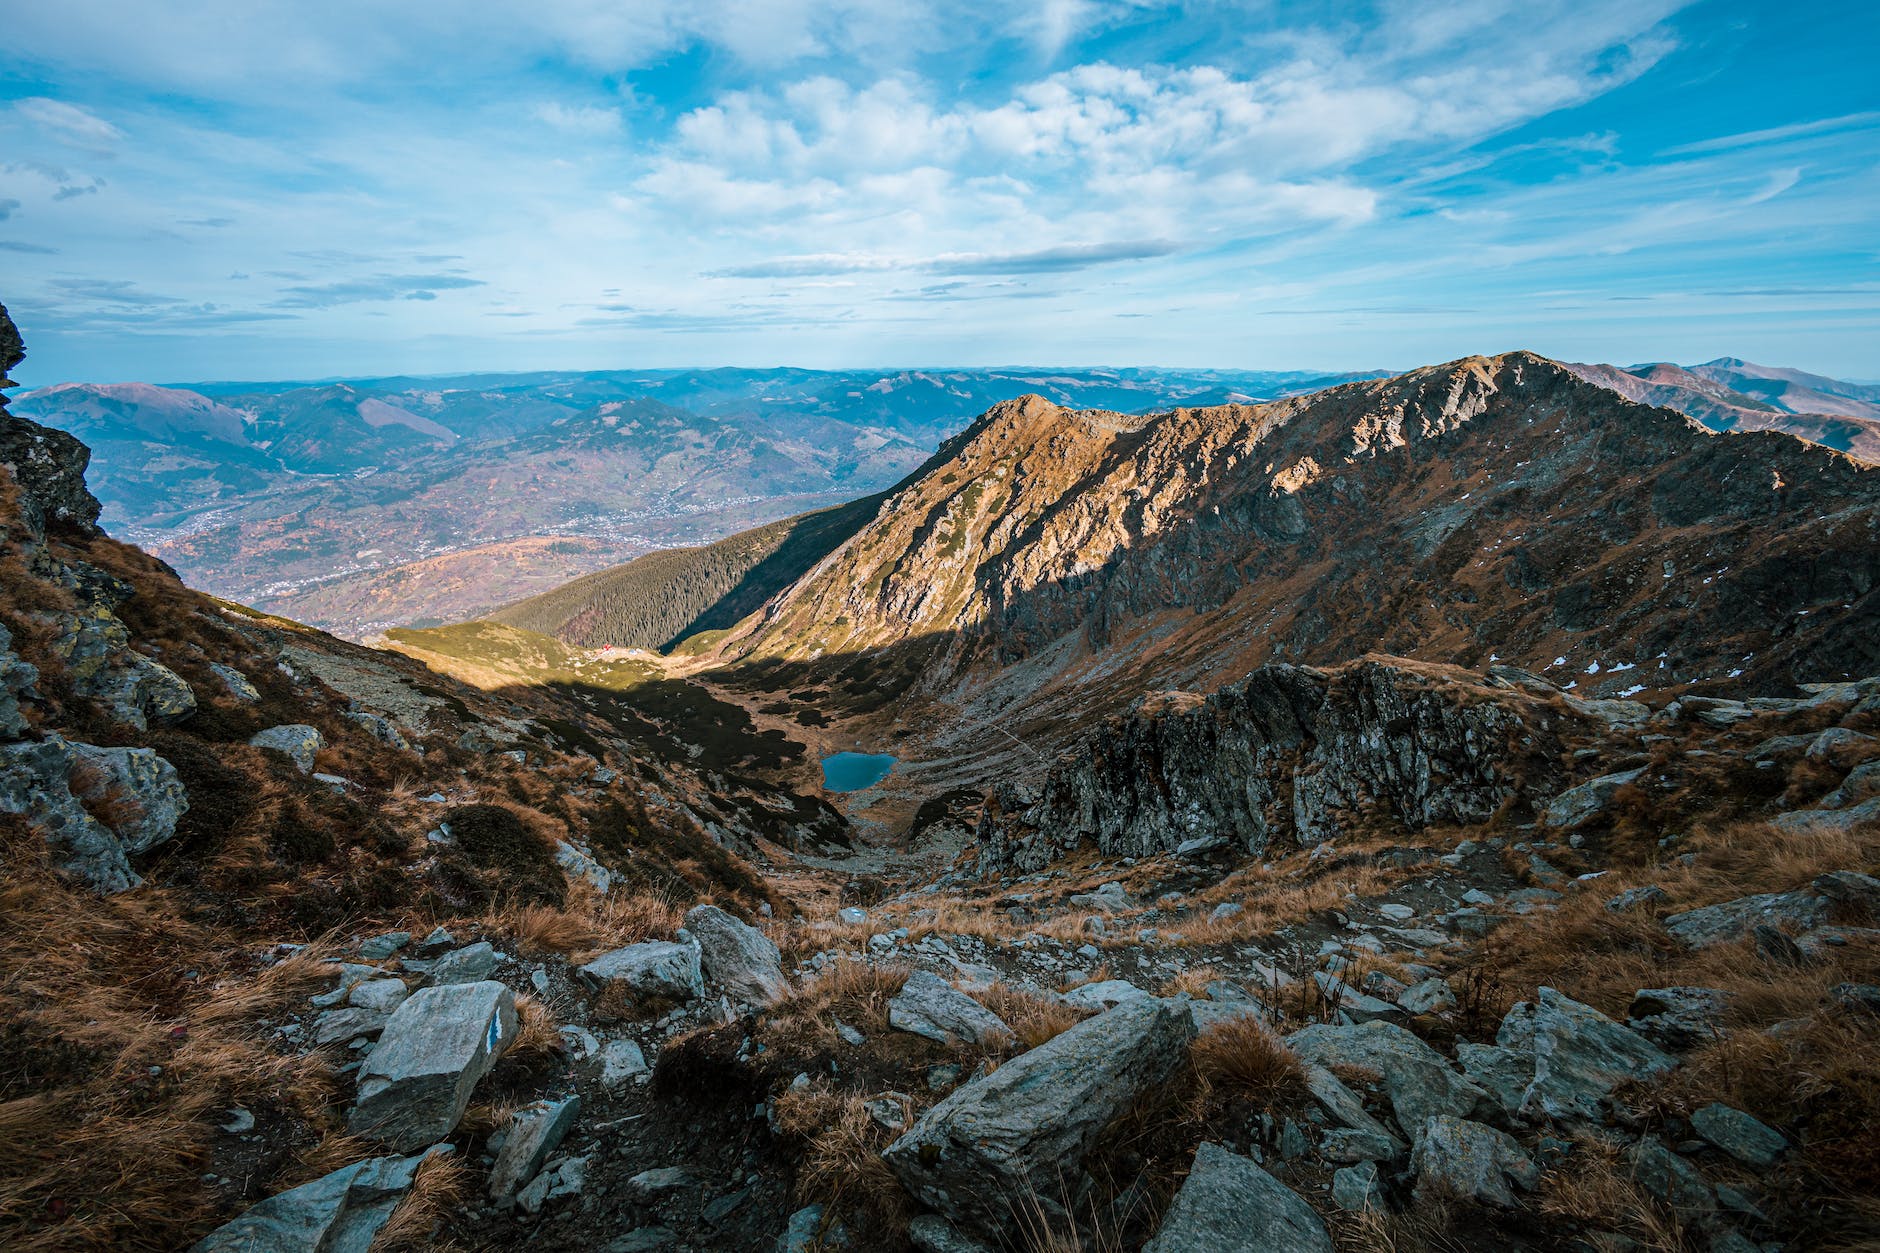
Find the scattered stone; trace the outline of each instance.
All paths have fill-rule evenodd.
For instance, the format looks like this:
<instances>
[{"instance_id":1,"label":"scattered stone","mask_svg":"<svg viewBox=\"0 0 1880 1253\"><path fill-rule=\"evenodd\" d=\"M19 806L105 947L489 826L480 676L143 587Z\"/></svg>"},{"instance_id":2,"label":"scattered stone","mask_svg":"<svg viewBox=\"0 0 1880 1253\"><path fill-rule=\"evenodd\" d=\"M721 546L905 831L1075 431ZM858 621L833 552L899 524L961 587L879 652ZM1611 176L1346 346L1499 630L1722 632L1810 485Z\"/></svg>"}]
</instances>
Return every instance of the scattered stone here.
<instances>
[{"instance_id":1,"label":"scattered stone","mask_svg":"<svg viewBox=\"0 0 1880 1253\"><path fill-rule=\"evenodd\" d=\"M303 724L286 724L268 728L252 736L248 742L251 746L280 752L288 756L300 773L308 775L312 770L317 752L324 746L324 739L316 728Z\"/></svg>"},{"instance_id":2,"label":"scattered stone","mask_svg":"<svg viewBox=\"0 0 1880 1253\"><path fill-rule=\"evenodd\" d=\"M796 1211L791 1215L784 1230L779 1236L775 1247L776 1253L817 1253L825 1247L823 1242L824 1210L821 1205L813 1204Z\"/></svg>"},{"instance_id":3,"label":"scattered stone","mask_svg":"<svg viewBox=\"0 0 1880 1253\"><path fill-rule=\"evenodd\" d=\"M1517 1202L1510 1183L1529 1191L1539 1182L1540 1169L1511 1136L1483 1124L1447 1115L1431 1116L1422 1127L1411 1160L1411 1170L1416 1176L1416 1195L1420 1201L1450 1196L1503 1208L1513 1208Z\"/></svg>"},{"instance_id":4,"label":"scattered stone","mask_svg":"<svg viewBox=\"0 0 1880 1253\"><path fill-rule=\"evenodd\" d=\"M1464 1041L1456 1045L1457 1062L1461 1070L1487 1093L1503 1118L1511 1121L1520 1118L1526 1092L1534 1077L1534 1060L1531 1052Z\"/></svg>"},{"instance_id":5,"label":"scattered stone","mask_svg":"<svg viewBox=\"0 0 1880 1253\"><path fill-rule=\"evenodd\" d=\"M1157 1234L1143 1247L1143 1253L1333 1253L1334 1246L1324 1225L1310 1205L1250 1159L1205 1142L1197 1150L1190 1173L1163 1218Z\"/></svg>"},{"instance_id":6,"label":"scattered stone","mask_svg":"<svg viewBox=\"0 0 1880 1253\"><path fill-rule=\"evenodd\" d=\"M1237 902L1223 902L1210 911L1208 918L1210 922L1220 922L1244 912L1244 906Z\"/></svg>"},{"instance_id":7,"label":"scattered stone","mask_svg":"<svg viewBox=\"0 0 1880 1253\"><path fill-rule=\"evenodd\" d=\"M313 1040L316 1047L340 1044L363 1038L376 1038L382 1033L389 1019L390 1014L357 1007L327 1010L315 1018Z\"/></svg>"},{"instance_id":8,"label":"scattered stone","mask_svg":"<svg viewBox=\"0 0 1880 1253\"><path fill-rule=\"evenodd\" d=\"M1337 1170L1333 1176L1331 1190L1333 1203L1341 1210L1354 1213L1370 1210L1384 1213L1386 1205L1377 1166L1374 1161L1366 1160Z\"/></svg>"},{"instance_id":9,"label":"scattered stone","mask_svg":"<svg viewBox=\"0 0 1880 1253\"><path fill-rule=\"evenodd\" d=\"M1561 793L1543 811L1542 820L1547 826L1563 830L1571 830L1584 825L1606 810L1617 792L1643 775L1642 767L1594 778Z\"/></svg>"},{"instance_id":10,"label":"scattered stone","mask_svg":"<svg viewBox=\"0 0 1880 1253\"><path fill-rule=\"evenodd\" d=\"M1092 1010L1104 1010L1131 1000L1148 998L1150 994L1124 980L1105 980L1079 986L1063 994L1061 998L1064 1002L1076 1008Z\"/></svg>"},{"instance_id":11,"label":"scattered stone","mask_svg":"<svg viewBox=\"0 0 1880 1253\"><path fill-rule=\"evenodd\" d=\"M865 1044L867 1039L864 1033L848 1024L837 1021L835 1027L838 1037L844 1043L852 1047L859 1047Z\"/></svg>"},{"instance_id":12,"label":"scattered stone","mask_svg":"<svg viewBox=\"0 0 1880 1253\"><path fill-rule=\"evenodd\" d=\"M1420 1015L1444 1012L1458 1004L1454 992L1446 981L1438 977L1432 977L1424 980L1404 990L1397 998L1398 1007L1414 1015Z\"/></svg>"},{"instance_id":13,"label":"scattered stone","mask_svg":"<svg viewBox=\"0 0 1880 1253\"><path fill-rule=\"evenodd\" d=\"M344 714L344 718L360 727L375 740L399 750L410 750L410 742L393 722L383 716L365 711L352 711Z\"/></svg>"},{"instance_id":14,"label":"scattered stone","mask_svg":"<svg viewBox=\"0 0 1880 1253\"><path fill-rule=\"evenodd\" d=\"M1790 1144L1785 1137L1752 1116L1720 1103L1713 1103L1694 1112L1690 1119L1692 1126L1703 1139L1746 1166L1761 1168L1771 1167Z\"/></svg>"},{"instance_id":15,"label":"scattered stone","mask_svg":"<svg viewBox=\"0 0 1880 1253\"><path fill-rule=\"evenodd\" d=\"M255 1119L251 1111L241 1107L233 1107L228 1110L229 1121L219 1124L220 1130L232 1135L244 1134L253 1130L255 1126Z\"/></svg>"},{"instance_id":16,"label":"scattered stone","mask_svg":"<svg viewBox=\"0 0 1880 1253\"><path fill-rule=\"evenodd\" d=\"M504 1126L502 1145L491 1168L488 1193L500 1206L510 1203L521 1188L533 1179L572 1126L580 1110L580 1097L572 1095L557 1101L540 1100L513 1112Z\"/></svg>"},{"instance_id":17,"label":"scattered stone","mask_svg":"<svg viewBox=\"0 0 1880 1253\"><path fill-rule=\"evenodd\" d=\"M1842 982L1831 989L1830 995L1837 1004L1850 1011L1880 1015L1880 985L1851 982Z\"/></svg>"},{"instance_id":18,"label":"scattered stone","mask_svg":"<svg viewBox=\"0 0 1880 1253\"><path fill-rule=\"evenodd\" d=\"M613 989L687 1001L704 994L699 949L692 945L665 941L646 941L605 953L577 969L577 977L587 986L598 993Z\"/></svg>"},{"instance_id":19,"label":"scattered stone","mask_svg":"<svg viewBox=\"0 0 1880 1253\"><path fill-rule=\"evenodd\" d=\"M775 944L760 932L713 905L695 906L685 917L686 930L698 941L704 973L735 999L750 1005L766 1005L787 995L790 986L781 969L781 955Z\"/></svg>"},{"instance_id":20,"label":"scattered stone","mask_svg":"<svg viewBox=\"0 0 1880 1253\"><path fill-rule=\"evenodd\" d=\"M1443 1113L1467 1118L1487 1096L1470 1080L1457 1073L1441 1055L1405 1028L1388 1022L1376 1021L1353 1026L1313 1025L1288 1035L1286 1044L1303 1060L1319 1066L1356 1065L1381 1073L1398 1125L1408 1130L1422 1127L1429 1118Z\"/></svg>"},{"instance_id":21,"label":"scattered stone","mask_svg":"<svg viewBox=\"0 0 1880 1253\"><path fill-rule=\"evenodd\" d=\"M1589 1006L1576 1002L1549 987L1540 987L1536 1003L1518 1003L1502 1021L1496 1044L1533 1055L1535 1076L1524 1094L1522 1108L1526 1117L1602 1123L1602 1102L1621 1083L1645 1078L1671 1068L1676 1061L1640 1035Z\"/></svg>"},{"instance_id":22,"label":"scattered stone","mask_svg":"<svg viewBox=\"0 0 1880 1253\"><path fill-rule=\"evenodd\" d=\"M1313 976L1326 1006L1335 1008L1342 1020L1350 1022L1367 1022L1384 1019L1400 1019L1404 1013L1398 1006L1361 992L1340 980L1337 976L1325 971L1316 971Z\"/></svg>"},{"instance_id":23,"label":"scattered stone","mask_svg":"<svg viewBox=\"0 0 1880 1253\"><path fill-rule=\"evenodd\" d=\"M1624 912L1653 905L1665 899L1666 895L1662 888L1656 885L1644 885L1629 889L1615 896L1606 902L1606 909L1616 912Z\"/></svg>"},{"instance_id":24,"label":"scattered stone","mask_svg":"<svg viewBox=\"0 0 1880 1253\"><path fill-rule=\"evenodd\" d=\"M1824 729L1809 745L1804 755L1811 760L1826 762L1844 770L1852 765L1855 759L1867 754L1876 744L1875 737L1846 727L1837 726Z\"/></svg>"},{"instance_id":25,"label":"scattered stone","mask_svg":"<svg viewBox=\"0 0 1880 1253\"><path fill-rule=\"evenodd\" d=\"M1036 1203L1053 1222L1063 1219L1058 1182L1075 1175L1095 1138L1143 1091L1166 1080L1184 1061L1196 1028L1185 1004L1141 996L1078 1024L1056 1037L960 1087L929 1110L882 1154L912 1196L977 1234L994 1235L1006 1228L1014 1202Z\"/></svg>"},{"instance_id":26,"label":"scattered stone","mask_svg":"<svg viewBox=\"0 0 1880 1253\"><path fill-rule=\"evenodd\" d=\"M1875 796L1851 807L1836 809L1816 809L1800 810L1782 814L1773 819L1773 824L1785 834L1793 836L1836 836L1850 833L1856 828L1872 822L1880 822L1880 796Z\"/></svg>"},{"instance_id":27,"label":"scattered stone","mask_svg":"<svg viewBox=\"0 0 1880 1253\"><path fill-rule=\"evenodd\" d=\"M680 1190L691 1187L694 1181L690 1171L682 1167L670 1166L645 1170L628 1179L625 1186L630 1197L641 1202L648 1202Z\"/></svg>"},{"instance_id":28,"label":"scattered stone","mask_svg":"<svg viewBox=\"0 0 1880 1253\"><path fill-rule=\"evenodd\" d=\"M977 1001L957 990L944 980L926 971L916 971L908 979L902 990L889 1004L889 1022L893 1027L945 1044L957 1041L983 1046L995 1045L1011 1039L1013 1034L1009 1026Z\"/></svg>"},{"instance_id":29,"label":"scattered stone","mask_svg":"<svg viewBox=\"0 0 1880 1253\"><path fill-rule=\"evenodd\" d=\"M409 990L402 980L394 978L368 980L353 986L347 997L347 1005L389 1016L409 995Z\"/></svg>"},{"instance_id":30,"label":"scattered stone","mask_svg":"<svg viewBox=\"0 0 1880 1253\"><path fill-rule=\"evenodd\" d=\"M1325 1160L1336 1163L1352 1163L1364 1161L1387 1161L1394 1157L1402 1146L1395 1138L1384 1133L1340 1128L1328 1132L1320 1139L1319 1154Z\"/></svg>"},{"instance_id":31,"label":"scattered stone","mask_svg":"<svg viewBox=\"0 0 1880 1253\"><path fill-rule=\"evenodd\" d=\"M419 1166L429 1157L451 1153L450 1145L439 1145L412 1157L377 1157L340 1168L313 1181L262 1200L194 1245L190 1253L364 1253L415 1179Z\"/></svg>"},{"instance_id":32,"label":"scattered stone","mask_svg":"<svg viewBox=\"0 0 1880 1253\"><path fill-rule=\"evenodd\" d=\"M601 1084L610 1092L616 1091L629 1081L647 1072L649 1068L641 1048L636 1042L626 1039L613 1039L603 1044L599 1051L601 1066Z\"/></svg>"},{"instance_id":33,"label":"scattered stone","mask_svg":"<svg viewBox=\"0 0 1880 1253\"><path fill-rule=\"evenodd\" d=\"M859 925L868 921L869 915L866 909L854 906L849 906L838 910L837 917L840 922L850 925Z\"/></svg>"},{"instance_id":34,"label":"scattered stone","mask_svg":"<svg viewBox=\"0 0 1880 1253\"><path fill-rule=\"evenodd\" d=\"M1855 805L1871 797L1880 796L1880 760L1873 760L1857 766L1847 774L1838 787L1820 800L1819 807L1825 809L1840 809Z\"/></svg>"},{"instance_id":35,"label":"scattered stone","mask_svg":"<svg viewBox=\"0 0 1880 1253\"><path fill-rule=\"evenodd\" d=\"M1628 1026L1665 1047L1682 1051L1720 1037L1723 1033L1722 1021L1731 994L1719 989L1702 987L1681 986L1667 988L1638 990L1628 1010Z\"/></svg>"},{"instance_id":36,"label":"scattered stone","mask_svg":"<svg viewBox=\"0 0 1880 1253\"><path fill-rule=\"evenodd\" d=\"M1390 1135L1389 1131L1366 1110L1362 1100L1339 1080L1333 1073L1320 1065L1306 1064L1304 1068L1307 1089L1316 1101L1330 1116L1344 1127L1371 1136L1381 1136L1393 1143L1389 1156L1394 1158L1402 1148L1402 1144Z\"/></svg>"},{"instance_id":37,"label":"scattered stone","mask_svg":"<svg viewBox=\"0 0 1880 1253\"><path fill-rule=\"evenodd\" d=\"M1701 1217L1715 1211L1715 1193L1698 1171L1655 1137L1647 1135L1632 1151L1633 1175L1639 1184L1684 1217Z\"/></svg>"},{"instance_id":38,"label":"scattered stone","mask_svg":"<svg viewBox=\"0 0 1880 1253\"><path fill-rule=\"evenodd\" d=\"M1804 931L1828 922L1828 901L1813 892L1787 892L1751 895L1715 905L1668 916L1663 920L1666 930L1688 947L1701 948L1742 939L1759 923L1776 926L1786 923Z\"/></svg>"},{"instance_id":39,"label":"scattered stone","mask_svg":"<svg viewBox=\"0 0 1880 1253\"><path fill-rule=\"evenodd\" d=\"M349 1130L404 1149L445 1138L456 1128L477 1082L515 1038L518 1026L513 993L499 982L480 982L425 989L406 1000L391 1017L378 1043L359 1071L358 1100L349 1117Z\"/></svg>"},{"instance_id":40,"label":"scattered stone","mask_svg":"<svg viewBox=\"0 0 1880 1253\"><path fill-rule=\"evenodd\" d=\"M1818 892L1833 901L1865 912L1872 916L1880 917L1880 879L1857 871L1841 870L1818 875L1810 885Z\"/></svg>"},{"instance_id":41,"label":"scattered stone","mask_svg":"<svg viewBox=\"0 0 1880 1253\"><path fill-rule=\"evenodd\" d=\"M944 1218L936 1214L922 1214L913 1219L908 1228L909 1240L920 1253L997 1253L994 1248L962 1233Z\"/></svg>"},{"instance_id":42,"label":"scattered stone","mask_svg":"<svg viewBox=\"0 0 1880 1253\"><path fill-rule=\"evenodd\" d=\"M614 880L613 872L602 865L585 851L566 841L558 840L556 844L555 861L564 874L572 880L586 881L597 892L604 895L611 890Z\"/></svg>"},{"instance_id":43,"label":"scattered stone","mask_svg":"<svg viewBox=\"0 0 1880 1253\"><path fill-rule=\"evenodd\" d=\"M1751 927L1750 934L1759 956L1775 964L1792 967L1800 967L1808 964L1808 955L1794 939L1773 925L1758 923Z\"/></svg>"},{"instance_id":44,"label":"scattered stone","mask_svg":"<svg viewBox=\"0 0 1880 1253\"><path fill-rule=\"evenodd\" d=\"M516 1205L525 1212L532 1215L539 1212L548 1200L580 1193L585 1186L587 1157L567 1157L551 1162L536 1175L533 1181L517 1194Z\"/></svg>"},{"instance_id":45,"label":"scattered stone","mask_svg":"<svg viewBox=\"0 0 1880 1253\"><path fill-rule=\"evenodd\" d=\"M209 668L222 683L230 696L240 702L252 704L258 702L261 698L260 692L250 680L238 670L224 664L211 662Z\"/></svg>"},{"instance_id":46,"label":"scattered stone","mask_svg":"<svg viewBox=\"0 0 1880 1253\"><path fill-rule=\"evenodd\" d=\"M429 984L436 987L485 981L505 959L489 942L480 941L466 947L449 953L437 960L427 975Z\"/></svg>"}]
</instances>

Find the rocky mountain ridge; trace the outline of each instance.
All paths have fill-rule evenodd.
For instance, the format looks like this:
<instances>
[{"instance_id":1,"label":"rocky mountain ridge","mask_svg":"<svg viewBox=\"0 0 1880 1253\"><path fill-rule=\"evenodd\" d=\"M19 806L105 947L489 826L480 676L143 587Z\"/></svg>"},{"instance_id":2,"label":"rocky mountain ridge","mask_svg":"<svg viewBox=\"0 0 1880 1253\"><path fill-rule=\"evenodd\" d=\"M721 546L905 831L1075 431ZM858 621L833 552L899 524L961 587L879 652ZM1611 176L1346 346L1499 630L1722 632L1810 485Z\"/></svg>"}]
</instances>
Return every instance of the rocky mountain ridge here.
<instances>
[{"instance_id":1,"label":"rocky mountain ridge","mask_svg":"<svg viewBox=\"0 0 1880 1253\"><path fill-rule=\"evenodd\" d=\"M1714 681L1771 694L1880 668L1871 625L1880 559L1880 480L1872 466L1787 437L1757 433L1716 436L1678 413L1635 405L1529 353L1468 360L1264 406L1185 410L1143 418L1062 410L1035 397L998 405L885 501L877 517L721 647L727 682L830 691L832 700L866 703L876 690L956 707L969 727L993 718L1019 738L1046 737L1076 709L1122 710L1144 690L1207 691L1270 660L1330 665L1373 651L1480 669L1498 661L1545 673L1582 695L1629 696Z\"/></svg>"}]
</instances>

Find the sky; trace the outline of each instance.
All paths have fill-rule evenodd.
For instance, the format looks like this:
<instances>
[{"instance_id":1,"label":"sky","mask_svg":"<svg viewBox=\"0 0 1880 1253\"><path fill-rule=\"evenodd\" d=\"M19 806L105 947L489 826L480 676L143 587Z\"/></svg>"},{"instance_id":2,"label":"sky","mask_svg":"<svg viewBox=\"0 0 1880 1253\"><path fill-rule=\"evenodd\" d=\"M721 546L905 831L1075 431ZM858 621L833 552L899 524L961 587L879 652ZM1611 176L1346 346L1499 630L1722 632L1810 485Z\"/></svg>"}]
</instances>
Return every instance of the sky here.
<instances>
[{"instance_id":1,"label":"sky","mask_svg":"<svg viewBox=\"0 0 1880 1253\"><path fill-rule=\"evenodd\" d=\"M12 8L0 78L0 293L29 345L21 382L325 378L410 373L672 366L1155 365L1258 369L1390 369L1515 348L1616 363L1734 357L1880 380L1880 7L1869 3L1636 0L1408 0L1378 3L1156 3L1119 0L300 0L63 0Z\"/></svg>"}]
</instances>

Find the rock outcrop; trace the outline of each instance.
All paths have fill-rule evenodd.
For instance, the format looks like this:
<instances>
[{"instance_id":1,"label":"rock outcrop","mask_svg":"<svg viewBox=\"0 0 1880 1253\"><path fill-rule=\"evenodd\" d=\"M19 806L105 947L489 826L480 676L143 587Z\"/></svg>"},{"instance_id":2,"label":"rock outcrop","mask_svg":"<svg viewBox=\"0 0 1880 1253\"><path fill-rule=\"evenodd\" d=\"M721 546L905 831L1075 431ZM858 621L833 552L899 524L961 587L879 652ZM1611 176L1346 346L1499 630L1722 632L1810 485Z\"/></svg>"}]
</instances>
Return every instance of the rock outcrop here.
<instances>
[{"instance_id":1,"label":"rock outcrop","mask_svg":"<svg viewBox=\"0 0 1880 1253\"><path fill-rule=\"evenodd\" d=\"M1139 857L1177 850L1192 841L1226 844L1255 857L1272 845L1319 843L1363 824L1384 821L1411 832L1435 823L1481 823L1511 802L1532 803L1547 796L1558 777L1559 724L1567 719L1561 708L1527 692L1491 688L1462 674L1367 661L1333 671L1288 665L1268 665L1189 708L1128 715L1106 723L1050 768L1041 783L1007 782L996 787L978 831L984 868L1035 870L1087 840L1105 855Z\"/></svg>"}]
</instances>

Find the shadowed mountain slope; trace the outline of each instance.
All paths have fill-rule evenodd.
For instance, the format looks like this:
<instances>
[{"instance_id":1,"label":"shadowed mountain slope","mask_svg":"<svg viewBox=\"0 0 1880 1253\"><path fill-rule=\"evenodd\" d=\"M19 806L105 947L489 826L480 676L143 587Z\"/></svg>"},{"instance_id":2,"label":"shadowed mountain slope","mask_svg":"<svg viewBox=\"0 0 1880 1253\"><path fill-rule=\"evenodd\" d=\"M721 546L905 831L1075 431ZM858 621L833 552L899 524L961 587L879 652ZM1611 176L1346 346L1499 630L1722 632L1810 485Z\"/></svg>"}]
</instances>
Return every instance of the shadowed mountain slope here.
<instances>
[{"instance_id":1,"label":"shadowed mountain slope","mask_svg":"<svg viewBox=\"0 0 1880 1253\"><path fill-rule=\"evenodd\" d=\"M1763 690L1880 669L1874 590L1880 582L1880 470L1827 450L1770 433L1717 436L1677 413L1634 404L1532 353L1469 359L1266 405L1187 409L1145 417L1062 409L1033 395L995 406L883 504L879 516L726 647L727 658L816 674L867 653L908 673L915 689L935 694L1023 670L1028 688L1058 683L1204 687L1269 660L1331 662L1375 651L1476 666L1497 656L1606 692L1729 677Z\"/></svg>"}]
</instances>

